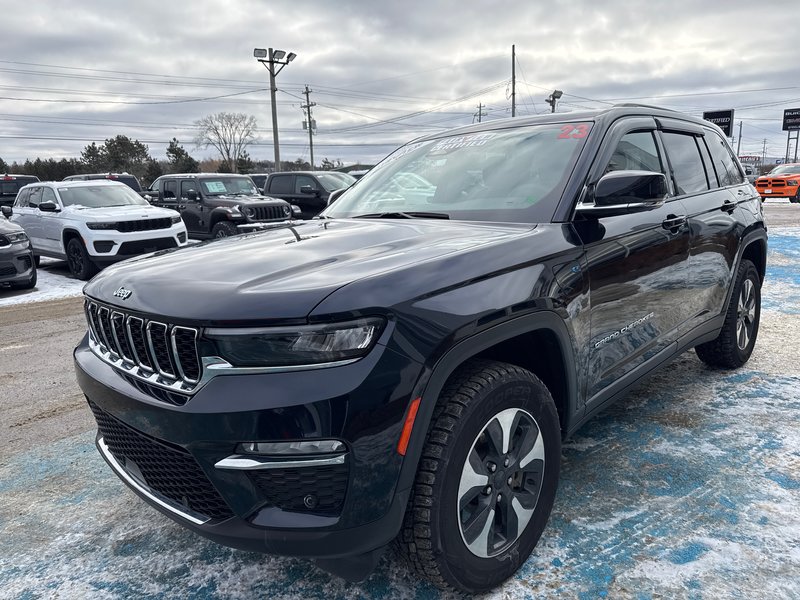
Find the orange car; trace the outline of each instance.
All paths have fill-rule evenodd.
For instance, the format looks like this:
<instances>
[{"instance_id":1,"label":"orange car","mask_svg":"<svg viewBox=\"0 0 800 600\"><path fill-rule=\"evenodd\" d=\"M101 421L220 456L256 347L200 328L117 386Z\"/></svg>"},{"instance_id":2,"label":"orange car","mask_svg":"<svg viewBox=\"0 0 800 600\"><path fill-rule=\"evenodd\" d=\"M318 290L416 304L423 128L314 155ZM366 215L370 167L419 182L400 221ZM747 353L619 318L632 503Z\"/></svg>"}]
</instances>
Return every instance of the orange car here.
<instances>
[{"instance_id":1,"label":"orange car","mask_svg":"<svg viewBox=\"0 0 800 600\"><path fill-rule=\"evenodd\" d=\"M785 198L789 198L790 202L796 203L800 203L800 163L787 164L779 165L766 175L757 178L754 185L763 200L774 197Z\"/></svg>"}]
</instances>

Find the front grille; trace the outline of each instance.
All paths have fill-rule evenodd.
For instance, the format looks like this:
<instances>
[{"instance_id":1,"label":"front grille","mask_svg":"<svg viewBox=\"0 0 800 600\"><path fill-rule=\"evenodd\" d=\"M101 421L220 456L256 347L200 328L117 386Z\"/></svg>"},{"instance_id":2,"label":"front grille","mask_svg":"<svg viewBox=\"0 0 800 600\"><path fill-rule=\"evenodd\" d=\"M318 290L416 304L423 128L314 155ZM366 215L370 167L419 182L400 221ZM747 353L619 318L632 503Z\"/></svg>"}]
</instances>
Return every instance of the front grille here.
<instances>
[{"instance_id":1,"label":"front grille","mask_svg":"<svg viewBox=\"0 0 800 600\"><path fill-rule=\"evenodd\" d=\"M758 188L777 188L786 187L786 183L785 180L779 179L768 179L766 180L757 181L756 186Z\"/></svg>"},{"instance_id":2,"label":"front grille","mask_svg":"<svg viewBox=\"0 0 800 600\"><path fill-rule=\"evenodd\" d=\"M184 449L150 437L126 425L90 401L89 405L95 417L100 433L109 449L120 464L124 465L130 474L138 478L138 472L144 479L144 484L153 491L177 504L211 519L220 520L234 516L231 510L211 483L193 457ZM129 461L135 465L136 470L130 465Z\"/></svg>"},{"instance_id":3,"label":"front grille","mask_svg":"<svg viewBox=\"0 0 800 600\"><path fill-rule=\"evenodd\" d=\"M172 226L172 219L168 217L164 218L129 221L121 221L115 224L117 231L124 232L137 232L161 229L166 229Z\"/></svg>"},{"instance_id":4,"label":"front grille","mask_svg":"<svg viewBox=\"0 0 800 600\"><path fill-rule=\"evenodd\" d=\"M97 345L92 348L99 356L128 373L153 383L159 383L177 391L190 391L201 379L201 368L197 348L197 329L144 319L87 299L85 303L85 311L92 338Z\"/></svg>"},{"instance_id":5,"label":"front grille","mask_svg":"<svg viewBox=\"0 0 800 600\"><path fill-rule=\"evenodd\" d=\"M315 467L305 467L251 472L250 476L255 484L262 492L270 505L286 510L314 513L335 514L340 512L343 504L348 482L349 470L347 463ZM304 501L307 495L313 497L314 506L309 508Z\"/></svg>"},{"instance_id":6,"label":"front grille","mask_svg":"<svg viewBox=\"0 0 800 600\"><path fill-rule=\"evenodd\" d=\"M177 247L177 244L174 238L170 237L168 238L161 238L146 240L123 242L120 246L116 256L132 256L145 253Z\"/></svg>"},{"instance_id":7,"label":"front grille","mask_svg":"<svg viewBox=\"0 0 800 600\"><path fill-rule=\"evenodd\" d=\"M288 219L291 214L286 212L283 205L277 206L263 206L249 207L253 212L251 217L253 221L280 221Z\"/></svg>"}]
</instances>

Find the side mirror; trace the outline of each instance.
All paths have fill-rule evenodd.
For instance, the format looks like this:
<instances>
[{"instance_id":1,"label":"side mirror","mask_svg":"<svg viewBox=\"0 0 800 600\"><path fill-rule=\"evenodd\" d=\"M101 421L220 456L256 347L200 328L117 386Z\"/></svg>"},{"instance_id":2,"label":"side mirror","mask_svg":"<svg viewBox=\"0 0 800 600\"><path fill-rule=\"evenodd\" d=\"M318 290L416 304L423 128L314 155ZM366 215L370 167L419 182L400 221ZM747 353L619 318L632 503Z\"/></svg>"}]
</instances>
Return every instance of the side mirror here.
<instances>
[{"instance_id":1,"label":"side mirror","mask_svg":"<svg viewBox=\"0 0 800 600\"><path fill-rule=\"evenodd\" d=\"M187 197L188 201L195 202L199 200L199 195L197 191L195 190L188 190L187 193Z\"/></svg>"},{"instance_id":2,"label":"side mirror","mask_svg":"<svg viewBox=\"0 0 800 600\"><path fill-rule=\"evenodd\" d=\"M11 206L4 206L0 207L0 212L8 219L12 216L13 212L13 210Z\"/></svg>"},{"instance_id":3,"label":"side mirror","mask_svg":"<svg viewBox=\"0 0 800 600\"><path fill-rule=\"evenodd\" d=\"M43 212L59 212L60 210L57 205L57 204L51 201L42 202L38 205L38 209Z\"/></svg>"},{"instance_id":4,"label":"side mirror","mask_svg":"<svg viewBox=\"0 0 800 600\"><path fill-rule=\"evenodd\" d=\"M300 193L310 195L312 194L318 196L320 195L320 191L318 189L314 189L311 185L305 185L300 187Z\"/></svg>"},{"instance_id":5,"label":"side mirror","mask_svg":"<svg viewBox=\"0 0 800 600\"><path fill-rule=\"evenodd\" d=\"M332 192L329 196L327 201L327 205L329 206L349 188L341 188Z\"/></svg>"},{"instance_id":6,"label":"side mirror","mask_svg":"<svg viewBox=\"0 0 800 600\"><path fill-rule=\"evenodd\" d=\"M593 194L589 195L589 200L594 200L594 204L581 204L577 209L580 214L599 217L610 216L651 210L661 205L667 197L668 192L665 174L646 171L623 170L608 173L601 178L595 186Z\"/></svg>"}]
</instances>

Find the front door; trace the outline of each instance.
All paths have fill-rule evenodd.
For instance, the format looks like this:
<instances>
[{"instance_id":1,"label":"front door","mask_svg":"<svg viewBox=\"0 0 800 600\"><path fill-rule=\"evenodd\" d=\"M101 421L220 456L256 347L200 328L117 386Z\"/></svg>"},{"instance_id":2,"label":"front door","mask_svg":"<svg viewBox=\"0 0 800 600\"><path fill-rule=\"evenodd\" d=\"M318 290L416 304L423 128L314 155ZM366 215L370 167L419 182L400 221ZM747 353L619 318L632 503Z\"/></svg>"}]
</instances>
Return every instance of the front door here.
<instances>
[{"instance_id":1,"label":"front door","mask_svg":"<svg viewBox=\"0 0 800 600\"><path fill-rule=\"evenodd\" d=\"M609 386L663 351L668 352L675 347L680 327L687 317L682 305L686 295L688 275L689 235L685 209L679 198L670 197L660 206L651 210L609 217L602 217L575 225L584 241L590 288L591 321L585 384L588 410L607 398L603 393ZM655 122L651 119L638 118L623 121L612 127L599 153L590 179L596 182L604 173L614 170L635 170L667 173L665 160L655 134Z\"/></svg>"}]
</instances>

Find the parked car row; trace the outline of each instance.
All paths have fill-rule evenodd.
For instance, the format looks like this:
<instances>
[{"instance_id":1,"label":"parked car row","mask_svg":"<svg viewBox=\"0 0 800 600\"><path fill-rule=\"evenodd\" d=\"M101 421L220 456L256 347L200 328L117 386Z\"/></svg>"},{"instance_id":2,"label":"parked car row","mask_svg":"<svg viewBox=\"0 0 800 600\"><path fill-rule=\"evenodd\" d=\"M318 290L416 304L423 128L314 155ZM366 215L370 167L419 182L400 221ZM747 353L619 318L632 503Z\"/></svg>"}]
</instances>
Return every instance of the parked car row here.
<instances>
[{"instance_id":1,"label":"parked car row","mask_svg":"<svg viewBox=\"0 0 800 600\"><path fill-rule=\"evenodd\" d=\"M200 239L219 238L267 228L299 218L312 218L324 208L332 191L351 185L355 179L339 172L271 173L264 184L276 190L275 197L264 195L256 186L250 176L233 174L171 174L157 178L147 190L141 191L137 178L127 174L88 174L71 176L60 182L40 182L35 176L5 175L3 193L14 198L3 203L3 213L6 217L0 237L0 282L16 287L35 287L37 267L41 256L66 260L71 273L79 279L88 280L103 266L138 255L186 245L188 238Z\"/></svg>"}]
</instances>

